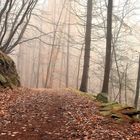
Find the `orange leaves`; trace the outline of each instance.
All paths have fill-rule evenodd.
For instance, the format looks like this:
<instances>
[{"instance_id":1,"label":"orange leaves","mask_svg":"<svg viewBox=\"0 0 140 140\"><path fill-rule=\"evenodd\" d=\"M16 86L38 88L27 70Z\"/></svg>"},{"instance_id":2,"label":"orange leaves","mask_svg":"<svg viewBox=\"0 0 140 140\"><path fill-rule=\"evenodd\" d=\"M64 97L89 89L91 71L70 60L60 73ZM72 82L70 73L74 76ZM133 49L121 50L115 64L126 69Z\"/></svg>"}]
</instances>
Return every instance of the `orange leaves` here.
<instances>
[{"instance_id":1,"label":"orange leaves","mask_svg":"<svg viewBox=\"0 0 140 140\"><path fill-rule=\"evenodd\" d=\"M42 89L38 90L32 89L33 90L27 89L20 89L16 89L13 91L10 90L4 91L0 94L0 139L4 139L5 137L12 140L19 138L22 140L27 138L28 135L28 140L33 139L39 140L42 139L49 139L47 140L55 139L82 140L80 139L87 140L107 140L112 139L116 140L119 139L134 140L138 140L140 136L140 123L135 123L132 125L128 123L126 124L119 124L109 118L99 115L99 110L98 106L96 102L91 100L82 94L82 96L78 95L73 91L69 92L68 90L46 90Z\"/></svg>"},{"instance_id":2,"label":"orange leaves","mask_svg":"<svg viewBox=\"0 0 140 140\"><path fill-rule=\"evenodd\" d=\"M139 132L140 134L140 123L135 123L131 126L133 130Z\"/></svg>"},{"instance_id":3,"label":"orange leaves","mask_svg":"<svg viewBox=\"0 0 140 140\"><path fill-rule=\"evenodd\" d=\"M3 117L5 114L4 110L0 110L0 117Z\"/></svg>"}]
</instances>

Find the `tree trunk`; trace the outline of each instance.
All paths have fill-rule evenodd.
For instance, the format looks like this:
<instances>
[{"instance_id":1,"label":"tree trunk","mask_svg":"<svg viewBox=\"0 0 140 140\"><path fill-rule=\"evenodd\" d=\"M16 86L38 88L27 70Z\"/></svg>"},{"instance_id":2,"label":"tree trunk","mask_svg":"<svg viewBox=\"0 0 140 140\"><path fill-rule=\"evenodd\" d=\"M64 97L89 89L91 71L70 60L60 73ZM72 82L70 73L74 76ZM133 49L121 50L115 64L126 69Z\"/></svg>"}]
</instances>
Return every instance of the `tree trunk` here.
<instances>
[{"instance_id":1,"label":"tree trunk","mask_svg":"<svg viewBox=\"0 0 140 140\"><path fill-rule=\"evenodd\" d=\"M103 83L102 92L108 94L109 80L110 73L111 61L111 57L112 41L112 18L113 4L113 0L108 0L108 4L107 15L107 30L106 45L106 52L105 65L104 78Z\"/></svg>"},{"instance_id":2,"label":"tree trunk","mask_svg":"<svg viewBox=\"0 0 140 140\"><path fill-rule=\"evenodd\" d=\"M137 80L136 93L134 103L134 105L137 109L138 105L139 94L140 82L140 54L139 56L139 62L138 73Z\"/></svg>"},{"instance_id":3,"label":"tree trunk","mask_svg":"<svg viewBox=\"0 0 140 140\"><path fill-rule=\"evenodd\" d=\"M79 80L80 70L81 60L83 49L84 46L82 45L81 51L78 59L78 65L77 76L77 80L76 87L78 90L79 86Z\"/></svg>"},{"instance_id":4,"label":"tree trunk","mask_svg":"<svg viewBox=\"0 0 140 140\"><path fill-rule=\"evenodd\" d=\"M40 73L41 59L41 42L40 40L39 47L38 56L38 60L37 73L36 86L37 89L39 87L40 79Z\"/></svg>"},{"instance_id":5,"label":"tree trunk","mask_svg":"<svg viewBox=\"0 0 140 140\"><path fill-rule=\"evenodd\" d=\"M64 9L66 2L66 0L63 2L62 10L61 8L60 14L58 18L58 20L55 26L54 30L53 39L52 43L50 56L47 70L46 78L45 82L45 86L43 87L47 88L48 87L48 83L50 76L50 72L52 65L52 60L54 51L54 47L55 45L57 32L59 25L59 24L61 20Z\"/></svg>"},{"instance_id":6,"label":"tree trunk","mask_svg":"<svg viewBox=\"0 0 140 140\"><path fill-rule=\"evenodd\" d=\"M70 34L71 26L70 28L71 17L71 13L70 9L71 11L70 6L70 1L69 4L69 11L68 15L69 13L68 22L68 35L67 48L67 60L66 73L66 88L70 87L69 86L69 64L70 50Z\"/></svg>"},{"instance_id":7,"label":"tree trunk","mask_svg":"<svg viewBox=\"0 0 140 140\"><path fill-rule=\"evenodd\" d=\"M91 42L91 38L92 22L92 6L93 8L92 4L92 0L88 0L87 3L87 17L86 26L85 41L85 48L84 61L83 72L81 84L80 89L80 91L87 92L88 82L89 65L90 61L90 52Z\"/></svg>"},{"instance_id":8,"label":"tree trunk","mask_svg":"<svg viewBox=\"0 0 140 140\"><path fill-rule=\"evenodd\" d=\"M125 76L125 103L127 106L127 74L128 68L128 64L126 65Z\"/></svg>"}]
</instances>

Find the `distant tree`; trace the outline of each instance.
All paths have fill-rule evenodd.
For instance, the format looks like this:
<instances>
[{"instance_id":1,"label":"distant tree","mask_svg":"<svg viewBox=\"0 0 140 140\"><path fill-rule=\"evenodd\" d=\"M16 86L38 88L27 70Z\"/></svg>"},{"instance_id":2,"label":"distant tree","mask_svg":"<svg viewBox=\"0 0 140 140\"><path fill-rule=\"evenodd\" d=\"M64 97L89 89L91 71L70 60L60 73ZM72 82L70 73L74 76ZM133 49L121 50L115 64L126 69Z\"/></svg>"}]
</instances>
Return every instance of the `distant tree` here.
<instances>
[{"instance_id":1,"label":"distant tree","mask_svg":"<svg viewBox=\"0 0 140 140\"><path fill-rule=\"evenodd\" d=\"M67 48L67 59L66 72L66 86L68 89L69 85L69 66L70 52L70 37L69 39L71 29L70 25L71 21L71 13L70 4L70 0L69 2L69 6L68 4L69 9L68 18L68 35Z\"/></svg>"},{"instance_id":2,"label":"distant tree","mask_svg":"<svg viewBox=\"0 0 140 140\"><path fill-rule=\"evenodd\" d=\"M103 83L102 92L107 94L108 93L109 81L110 72L111 62L111 58L112 42L112 18L113 4L113 0L108 0L107 16L107 29L106 44L106 52L105 63L104 78Z\"/></svg>"},{"instance_id":3,"label":"distant tree","mask_svg":"<svg viewBox=\"0 0 140 140\"><path fill-rule=\"evenodd\" d=\"M7 54L11 52L18 44L22 38L29 23L32 13L33 10L38 1L39 0L2 0L0 3L0 50Z\"/></svg>"},{"instance_id":4,"label":"distant tree","mask_svg":"<svg viewBox=\"0 0 140 140\"><path fill-rule=\"evenodd\" d=\"M92 11L93 5L92 0L88 0L87 3L87 15L86 26L85 41L85 46L84 61L83 72L81 84L80 89L80 91L87 92L88 84L88 76L89 70L90 56L91 42L91 38L92 22Z\"/></svg>"},{"instance_id":5,"label":"distant tree","mask_svg":"<svg viewBox=\"0 0 140 140\"><path fill-rule=\"evenodd\" d=\"M137 108L138 105L139 95L140 81L140 54L139 56L139 61L138 72L137 79L136 92L134 103L134 106Z\"/></svg>"},{"instance_id":6,"label":"distant tree","mask_svg":"<svg viewBox=\"0 0 140 140\"><path fill-rule=\"evenodd\" d=\"M57 20L55 25L54 26L53 38L51 47L51 51L48 64L46 77L45 82L45 83L44 87L47 88L48 87L48 83L50 79L50 73L52 66L53 55L55 50L55 48L54 48L57 36L57 34L60 22L63 14L66 2L66 0L63 2L63 3L62 7L60 11L60 15L58 16L58 20Z\"/></svg>"},{"instance_id":7,"label":"distant tree","mask_svg":"<svg viewBox=\"0 0 140 140\"><path fill-rule=\"evenodd\" d=\"M79 89L79 79L80 71L81 61L83 50L83 46L84 48L83 44L81 50L79 57L78 58L78 63L77 76L76 84L76 88Z\"/></svg>"}]
</instances>

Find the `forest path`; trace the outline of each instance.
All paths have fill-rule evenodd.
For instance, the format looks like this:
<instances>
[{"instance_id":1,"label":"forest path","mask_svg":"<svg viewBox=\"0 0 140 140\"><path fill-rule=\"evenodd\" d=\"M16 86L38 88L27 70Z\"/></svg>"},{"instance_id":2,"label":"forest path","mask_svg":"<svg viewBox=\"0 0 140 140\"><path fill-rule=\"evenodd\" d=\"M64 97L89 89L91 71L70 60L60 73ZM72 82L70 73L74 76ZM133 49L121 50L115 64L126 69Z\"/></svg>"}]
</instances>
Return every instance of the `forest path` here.
<instances>
[{"instance_id":1,"label":"forest path","mask_svg":"<svg viewBox=\"0 0 140 140\"><path fill-rule=\"evenodd\" d=\"M31 89L21 88L19 89L14 89L13 91L9 90L1 90L0 93L0 140L140 140L140 125L136 123L132 124L128 123L122 124L117 123L111 119L99 115L98 103L92 100L87 96L80 95L78 92L71 89L50 90L40 89Z\"/></svg>"}]
</instances>

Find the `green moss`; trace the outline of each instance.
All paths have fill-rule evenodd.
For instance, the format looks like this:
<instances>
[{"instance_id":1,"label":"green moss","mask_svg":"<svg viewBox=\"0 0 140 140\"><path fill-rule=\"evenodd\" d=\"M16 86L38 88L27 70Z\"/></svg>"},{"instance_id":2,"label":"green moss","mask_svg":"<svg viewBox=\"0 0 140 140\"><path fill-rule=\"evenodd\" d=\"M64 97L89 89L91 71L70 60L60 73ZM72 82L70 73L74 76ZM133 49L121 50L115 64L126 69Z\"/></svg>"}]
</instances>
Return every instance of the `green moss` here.
<instances>
[{"instance_id":1,"label":"green moss","mask_svg":"<svg viewBox=\"0 0 140 140\"><path fill-rule=\"evenodd\" d=\"M104 103L108 103L108 99L105 93L99 93L96 98L97 100Z\"/></svg>"},{"instance_id":2,"label":"green moss","mask_svg":"<svg viewBox=\"0 0 140 140\"><path fill-rule=\"evenodd\" d=\"M89 98L91 100L95 100L96 98L96 96L95 95L91 93L86 93L88 92L84 93L86 92L82 92L76 89L71 88L67 88L68 91L71 91L76 94L80 96L83 96Z\"/></svg>"},{"instance_id":3,"label":"green moss","mask_svg":"<svg viewBox=\"0 0 140 140\"><path fill-rule=\"evenodd\" d=\"M107 116L111 115L111 111L109 110L107 111L100 111L100 114L104 116Z\"/></svg>"},{"instance_id":4,"label":"green moss","mask_svg":"<svg viewBox=\"0 0 140 140\"><path fill-rule=\"evenodd\" d=\"M105 95L107 94L101 93L96 96L94 94L86 93L80 91L72 88L68 88L65 90L68 90L69 92L77 94L78 96L82 96L87 97L91 100L98 100L99 102L96 101L96 102L99 107L99 112L102 116L109 117L113 119L117 122L120 123L125 121L129 122L128 121L132 122L130 121L135 121L136 119L135 115L134 114L138 112L140 112L135 109L135 108L128 106L124 106L116 102L107 102L107 97ZM132 114L134 115L131 115Z\"/></svg>"},{"instance_id":5,"label":"green moss","mask_svg":"<svg viewBox=\"0 0 140 140\"><path fill-rule=\"evenodd\" d=\"M111 103L107 103L101 104L101 109L110 109L116 111L120 110L121 108L122 110L122 105L117 103L118 102L115 102Z\"/></svg>"},{"instance_id":6,"label":"green moss","mask_svg":"<svg viewBox=\"0 0 140 140\"><path fill-rule=\"evenodd\" d=\"M139 112L139 111L132 107L128 106L122 106L121 104L114 102L112 103L102 103L100 106L99 110L101 115L110 117L117 121L117 122L128 121L135 121L136 119L136 114L140 113Z\"/></svg>"},{"instance_id":7,"label":"green moss","mask_svg":"<svg viewBox=\"0 0 140 140\"><path fill-rule=\"evenodd\" d=\"M0 82L3 84L7 82L5 78L1 73L0 75Z\"/></svg>"},{"instance_id":8,"label":"green moss","mask_svg":"<svg viewBox=\"0 0 140 140\"><path fill-rule=\"evenodd\" d=\"M5 88L6 87L20 86L19 76L18 76L14 62L10 57L5 54L1 52L0 53L0 80L1 78L0 82L1 82L0 86Z\"/></svg>"}]
</instances>

